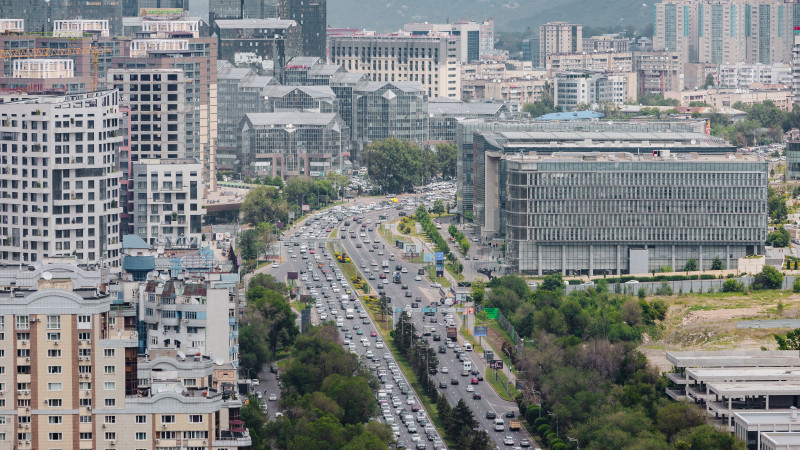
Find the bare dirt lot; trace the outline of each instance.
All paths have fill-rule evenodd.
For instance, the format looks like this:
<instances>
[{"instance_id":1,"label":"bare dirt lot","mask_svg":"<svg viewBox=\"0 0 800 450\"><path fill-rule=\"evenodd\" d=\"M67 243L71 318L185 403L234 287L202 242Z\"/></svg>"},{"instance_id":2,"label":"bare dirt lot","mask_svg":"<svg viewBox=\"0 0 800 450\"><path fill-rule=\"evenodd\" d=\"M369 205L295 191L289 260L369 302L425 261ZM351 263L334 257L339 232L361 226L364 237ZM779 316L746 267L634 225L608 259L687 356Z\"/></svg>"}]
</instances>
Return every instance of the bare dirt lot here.
<instances>
[{"instance_id":1,"label":"bare dirt lot","mask_svg":"<svg viewBox=\"0 0 800 450\"><path fill-rule=\"evenodd\" d=\"M714 350L757 350L763 348L774 350L776 346L773 334L784 333L789 329L737 329L737 322L742 320L792 318L800 318L800 294L783 291L764 291L747 294L718 293L712 294L680 295L665 298L670 307L667 317L663 322L664 328L660 336L654 337L646 336L640 349L648 358L653 365L664 371L670 370L670 366L665 357L665 351Z\"/></svg>"}]
</instances>

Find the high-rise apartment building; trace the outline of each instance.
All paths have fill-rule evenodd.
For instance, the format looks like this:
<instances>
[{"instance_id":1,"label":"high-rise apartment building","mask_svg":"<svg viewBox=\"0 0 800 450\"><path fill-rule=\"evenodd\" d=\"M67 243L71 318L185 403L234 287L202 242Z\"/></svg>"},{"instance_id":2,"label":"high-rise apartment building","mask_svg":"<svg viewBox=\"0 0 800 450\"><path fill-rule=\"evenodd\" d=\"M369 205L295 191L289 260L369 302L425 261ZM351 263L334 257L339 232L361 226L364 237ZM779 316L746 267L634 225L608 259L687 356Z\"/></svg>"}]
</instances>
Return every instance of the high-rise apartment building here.
<instances>
[{"instance_id":1,"label":"high-rise apartment building","mask_svg":"<svg viewBox=\"0 0 800 450\"><path fill-rule=\"evenodd\" d=\"M580 105L592 105L604 103L609 103L621 106L627 101L634 101L637 97L636 74L632 72L603 73L597 72L564 72L556 74L554 78L554 106L563 110L570 110Z\"/></svg>"},{"instance_id":2,"label":"high-rise apartment building","mask_svg":"<svg viewBox=\"0 0 800 450\"><path fill-rule=\"evenodd\" d=\"M683 83L682 70L678 53L673 51L659 51L657 52L637 52L633 53L633 69L637 77L637 96L656 94L663 96L666 91L679 91L683 89Z\"/></svg>"},{"instance_id":3,"label":"high-rise apartment building","mask_svg":"<svg viewBox=\"0 0 800 450\"><path fill-rule=\"evenodd\" d=\"M722 64L743 62L768 64L779 62L789 62L791 57L792 33L794 26L800 25L799 5L793 2L762 0L664 0L654 5L654 31L653 46L654 50L678 51L682 63L707 63Z\"/></svg>"},{"instance_id":4,"label":"high-rise apartment building","mask_svg":"<svg viewBox=\"0 0 800 450\"><path fill-rule=\"evenodd\" d=\"M483 35L489 32L489 27L478 23L466 21L450 24L409 23L404 25L404 31L415 36L431 36L440 35L452 37L455 43L456 57L460 63L468 63L479 61L481 54L489 52L493 50L493 24L491 27L491 37ZM488 45L490 38L492 41L492 50L484 50Z\"/></svg>"},{"instance_id":5,"label":"high-rise apartment building","mask_svg":"<svg viewBox=\"0 0 800 450\"><path fill-rule=\"evenodd\" d=\"M495 212L504 216L507 259L510 269L523 273L542 275L559 272L564 275L646 274L665 266L680 268L690 259L696 260L700 270L708 270L716 257L722 260L725 268L734 268L738 258L762 253L766 235L767 217L766 198L768 171L767 162L752 156L736 155L686 155L676 158L666 150L655 154L615 153L555 154L548 156L513 154L486 154L486 168L487 210L499 207L497 181L502 179L506 186L504 209Z\"/></svg>"},{"instance_id":6,"label":"high-rise apartment building","mask_svg":"<svg viewBox=\"0 0 800 450\"><path fill-rule=\"evenodd\" d=\"M792 83L791 65L783 63L767 64L753 64L740 62L733 64L721 64L719 68L717 86L725 88L734 88L747 89L754 85L767 85L788 84Z\"/></svg>"},{"instance_id":7,"label":"high-rise apartment building","mask_svg":"<svg viewBox=\"0 0 800 450\"><path fill-rule=\"evenodd\" d=\"M373 82L417 82L422 85L428 97L446 97L460 99L460 68L456 55L455 43L457 39L447 36L370 35L342 35L329 37L330 62L341 65L348 72L365 73Z\"/></svg>"},{"instance_id":8,"label":"high-rise apartment building","mask_svg":"<svg viewBox=\"0 0 800 450\"><path fill-rule=\"evenodd\" d=\"M631 72L633 69L633 53L629 52L618 52L609 51L605 52L593 52L571 53L566 54L562 53L553 53L548 55L546 61L547 72L552 76L552 74L561 71L586 71Z\"/></svg>"},{"instance_id":9,"label":"high-rise apartment building","mask_svg":"<svg viewBox=\"0 0 800 450\"><path fill-rule=\"evenodd\" d=\"M295 22L291 20L275 19L243 19L239 20L217 20L212 28L219 41L219 59L228 61L236 66L249 66L258 69L261 74L278 76L287 61L300 53L301 45L301 33Z\"/></svg>"},{"instance_id":10,"label":"high-rise apartment building","mask_svg":"<svg viewBox=\"0 0 800 450\"><path fill-rule=\"evenodd\" d=\"M285 19L292 20L300 27L302 38L302 49L301 54L304 56L312 56L327 59L326 53L327 25L327 0L279 0L279 17Z\"/></svg>"},{"instance_id":11,"label":"high-rise apartment building","mask_svg":"<svg viewBox=\"0 0 800 450\"><path fill-rule=\"evenodd\" d=\"M792 86L793 100L794 104L800 104L800 33L795 33L793 39L793 54L791 66L792 74Z\"/></svg>"},{"instance_id":12,"label":"high-rise apartment building","mask_svg":"<svg viewBox=\"0 0 800 450\"><path fill-rule=\"evenodd\" d=\"M582 25L578 24L572 24L561 22L550 22L540 26L539 33L539 44L540 48L539 53L540 61L544 64L547 59L548 55L555 53L579 53L583 51L583 46Z\"/></svg>"},{"instance_id":13,"label":"high-rise apartment building","mask_svg":"<svg viewBox=\"0 0 800 450\"><path fill-rule=\"evenodd\" d=\"M583 51L590 52L607 52L611 51L618 52L626 52L630 51L630 39L620 38L613 35L602 35L600 36L595 36L588 38L583 38Z\"/></svg>"},{"instance_id":14,"label":"high-rise apartment building","mask_svg":"<svg viewBox=\"0 0 800 450\"><path fill-rule=\"evenodd\" d=\"M20 95L3 97L0 112L0 132L5 138L0 145L0 230L0 262L9 264L30 263L54 256L73 256L89 264L97 264L116 272L120 271L121 245L120 238L119 174L116 160L121 142L121 116L118 93L114 91L100 91L92 93L61 96L28 96Z\"/></svg>"}]
</instances>

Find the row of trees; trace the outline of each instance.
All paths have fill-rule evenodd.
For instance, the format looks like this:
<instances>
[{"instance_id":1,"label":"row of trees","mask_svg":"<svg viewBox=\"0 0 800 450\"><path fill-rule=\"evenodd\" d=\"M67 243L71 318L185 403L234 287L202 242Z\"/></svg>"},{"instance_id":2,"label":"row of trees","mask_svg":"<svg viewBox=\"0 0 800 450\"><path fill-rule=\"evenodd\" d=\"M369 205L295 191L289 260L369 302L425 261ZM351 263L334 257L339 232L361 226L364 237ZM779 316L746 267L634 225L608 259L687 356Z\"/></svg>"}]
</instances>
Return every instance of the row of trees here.
<instances>
[{"instance_id":1,"label":"row of trees","mask_svg":"<svg viewBox=\"0 0 800 450\"><path fill-rule=\"evenodd\" d=\"M258 274L250 280L246 294L247 304L242 317L239 336L240 352L240 366L258 373L264 365L274 360L277 352L281 347L292 345L299 332L295 324L296 315L291 308L287 296L288 290L285 284L278 282L272 275Z\"/></svg>"},{"instance_id":2,"label":"row of trees","mask_svg":"<svg viewBox=\"0 0 800 450\"><path fill-rule=\"evenodd\" d=\"M414 371L418 382L424 394L428 396L437 406L438 416L444 427L448 438L456 444L456 448L474 450L488 450L493 447L486 431L479 430L477 421L474 416L472 411L463 399L459 399L455 407L452 407L444 396L440 395L436 384L429 374L433 371L438 370L439 361L436 353L426 340L418 337L417 330L407 313L403 312L399 316L396 328L392 333L394 343Z\"/></svg>"},{"instance_id":3,"label":"row of trees","mask_svg":"<svg viewBox=\"0 0 800 450\"><path fill-rule=\"evenodd\" d=\"M276 448L304 450L309 449L367 449L372 450L385 449L395 440L390 427L377 421L369 420L377 414L378 408L374 393L379 384L370 371L360 364L356 356L344 350L338 331L333 324L328 323L318 327L311 327L309 332L299 337L295 343L291 362L283 373L282 380L284 384L280 404L284 411L284 416L268 423L258 407L258 402L252 401L242 409L242 417L250 431L254 450Z\"/></svg>"},{"instance_id":4,"label":"row of trees","mask_svg":"<svg viewBox=\"0 0 800 450\"><path fill-rule=\"evenodd\" d=\"M466 237L462 232L457 229L455 225L451 224L448 228L448 232L455 241L459 243L461 250L464 255L468 254L469 248L470 250L471 245Z\"/></svg>"},{"instance_id":5,"label":"row of trees","mask_svg":"<svg viewBox=\"0 0 800 450\"><path fill-rule=\"evenodd\" d=\"M477 292L486 306L499 307L521 335L532 339L522 352L514 354L513 360L527 389L517 398L521 414L552 449L566 450L566 436L577 440L581 448L654 448L659 449L744 448L730 434L706 425L703 411L692 405L671 402L665 395L666 382L637 349L643 332L655 331L667 312L667 305L661 300L650 301L611 293L603 279L593 288L564 295L564 284L559 274L547 276L536 292L531 292L524 280L514 275L492 279L489 293Z\"/></svg>"},{"instance_id":6,"label":"row of trees","mask_svg":"<svg viewBox=\"0 0 800 450\"><path fill-rule=\"evenodd\" d=\"M436 250L443 253L447 257L451 252L447 243L438 231L435 225L431 219L424 205L420 205L417 209L414 216L415 220L421 225L423 230L434 245Z\"/></svg>"},{"instance_id":7,"label":"row of trees","mask_svg":"<svg viewBox=\"0 0 800 450\"><path fill-rule=\"evenodd\" d=\"M428 148L422 148L405 140L392 138L371 143L365 147L363 155L369 178L383 193L396 194L412 191L415 185L425 184L430 180L439 175L445 178L451 178L455 176L457 155L456 147L451 144L438 144L435 151Z\"/></svg>"}]
</instances>

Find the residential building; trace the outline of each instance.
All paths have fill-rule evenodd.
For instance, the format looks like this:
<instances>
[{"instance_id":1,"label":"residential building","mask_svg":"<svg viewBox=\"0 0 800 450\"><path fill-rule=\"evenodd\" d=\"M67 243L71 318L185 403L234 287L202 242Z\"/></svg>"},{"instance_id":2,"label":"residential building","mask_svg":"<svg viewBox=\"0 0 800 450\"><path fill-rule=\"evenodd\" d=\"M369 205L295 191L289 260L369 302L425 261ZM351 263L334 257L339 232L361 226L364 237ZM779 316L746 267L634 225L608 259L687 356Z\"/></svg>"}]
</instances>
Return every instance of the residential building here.
<instances>
[{"instance_id":1,"label":"residential building","mask_svg":"<svg viewBox=\"0 0 800 450\"><path fill-rule=\"evenodd\" d=\"M447 36L372 35L361 35L333 35L329 37L330 62L340 65L349 72L364 73L374 82L417 82L422 85L428 97L446 97L460 99L460 70L455 49L457 39Z\"/></svg>"},{"instance_id":2,"label":"residential building","mask_svg":"<svg viewBox=\"0 0 800 450\"><path fill-rule=\"evenodd\" d=\"M501 101L508 104L511 111L517 112L522 110L525 104L532 103L540 100L547 80L529 77L521 78L509 77L501 79L470 79L462 81L462 98L470 101L493 100Z\"/></svg>"},{"instance_id":3,"label":"residential building","mask_svg":"<svg viewBox=\"0 0 800 450\"><path fill-rule=\"evenodd\" d=\"M785 111L792 110L793 99L792 90L784 85L782 89L725 89L721 88L699 89L688 91L669 91L664 93L664 98L671 98L679 100L682 106L688 106L690 102L695 101L704 102L715 108L732 108L735 103L740 102L750 105L769 100L773 102L775 106Z\"/></svg>"},{"instance_id":4,"label":"residential building","mask_svg":"<svg viewBox=\"0 0 800 450\"><path fill-rule=\"evenodd\" d=\"M630 40L624 38L620 38L616 35L603 35L586 38L583 38L583 51L588 52L630 52Z\"/></svg>"},{"instance_id":5,"label":"residential building","mask_svg":"<svg viewBox=\"0 0 800 450\"><path fill-rule=\"evenodd\" d=\"M299 54L303 56L309 56L322 58L326 58L327 20L327 0L279 0L278 9L279 17L295 21L301 30L301 50Z\"/></svg>"},{"instance_id":6,"label":"residential building","mask_svg":"<svg viewBox=\"0 0 800 450\"><path fill-rule=\"evenodd\" d=\"M632 72L622 73L563 72L555 75L554 80L554 106L563 110L570 110L575 108L579 105L595 105L605 103L621 105L628 101L636 100L636 74Z\"/></svg>"},{"instance_id":7,"label":"residential building","mask_svg":"<svg viewBox=\"0 0 800 450\"><path fill-rule=\"evenodd\" d=\"M648 52L633 52L633 69L637 77L637 96L652 95L659 95L663 96L665 91L678 91L683 90L683 83L682 70L678 53L666 51Z\"/></svg>"},{"instance_id":8,"label":"residential building","mask_svg":"<svg viewBox=\"0 0 800 450\"><path fill-rule=\"evenodd\" d=\"M142 9L159 10L180 9L186 11L189 9L189 0L123 0L123 13L124 17L133 17L139 15L142 11Z\"/></svg>"},{"instance_id":9,"label":"residential building","mask_svg":"<svg viewBox=\"0 0 800 450\"><path fill-rule=\"evenodd\" d=\"M100 91L92 93L63 96L36 96L14 95L3 98L0 110L0 132L6 138L0 146L0 191L0 235L5 237L0 243L0 262L15 264L36 262L48 257L72 255L88 264L99 264L114 272L120 272L120 235L119 173L114 170L119 147L122 140L118 93L114 91Z\"/></svg>"},{"instance_id":10,"label":"residential building","mask_svg":"<svg viewBox=\"0 0 800 450\"><path fill-rule=\"evenodd\" d=\"M301 46L301 34L296 22L292 20L276 19L265 19L216 20L211 29L218 39L219 59L228 61L236 66L253 68L263 75L278 75L278 71L293 57L300 54Z\"/></svg>"},{"instance_id":11,"label":"residential building","mask_svg":"<svg viewBox=\"0 0 800 450\"><path fill-rule=\"evenodd\" d=\"M353 91L353 107L355 134L358 150L362 150L365 145L371 142L383 140L388 138L405 139L412 143L420 145L429 140L428 119L428 103L424 88L418 82L381 82L371 81L358 84ZM356 153L351 159L355 163L360 160L360 154Z\"/></svg>"},{"instance_id":12,"label":"residential building","mask_svg":"<svg viewBox=\"0 0 800 450\"><path fill-rule=\"evenodd\" d=\"M497 229L505 238L508 270L539 276L559 271L563 275L645 274L664 266L681 267L690 259L696 260L701 271L708 269L714 258L719 257L729 269L738 258L763 252L767 224L766 197L768 170L766 161L739 154L717 155L682 155L675 157L667 150L654 150L655 155L631 153L555 153L549 156L526 155L521 151L512 153L485 153L484 187L486 196L485 213L481 215L486 232ZM498 188L506 188L505 199Z\"/></svg>"},{"instance_id":13,"label":"residential building","mask_svg":"<svg viewBox=\"0 0 800 450\"><path fill-rule=\"evenodd\" d=\"M321 178L330 171L341 172L343 165L343 160L349 152L349 131L341 118L333 113L295 112L278 112L274 113L247 113L240 125L240 138L238 147L242 153L237 157L241 161L240 172L252 176L279 176L285 179L291 176L308 176Z\"/></svg>"},{"instance_id":14,"label":"residential building","mask_svg":"<svg viewBox=\"0 0 800 450\"><path fill-rule=\"evenodd\" d=\"M800 103L800 34L794 34L793 57L791 66L792 72L792 83L793 103L796 104Z\"/></svg>"},{"instance_id":15,"label":"residential building","mask_svg":"<svg viewBox=\"0 0 800 450\"><path fill-rule=\"evenodd\" d=\"M112 57L113 69L178 69L184 72L185 97L188 109L183 126L186 135L178 141L185 146L185 158L198 159L203 165L203 181L214 191L216 183L215 146L217 138L217 38L190 38L178 39L152 39L130 40L132 56ZM173 98L177 98L177 91L170 91L167 86L167 102L174 102ZM135 52L132 48L141 43ZM170 92L174 92L175 97L169 97Z\"/></svg>"},{"instance_id":16,"label":"residential building","mask_svg":"<svg viewBox=\"0 0 800 450\"><path fill-rule=\"evenodd\" d=\"M549 22L540 26L539 31L539 52L540 62L544 65L548 56L553 53L570 54L579 53L583 52L582 24L572 24L561 22Z\"/></svg>"},{"instance_id":17,"label":"residential building","mask_svg":"<svg viewBox=\"0 0 800 450\"><path fill-rule=\"evenodd\" d=\"M792 84L791 64L778 63L766 65L757 63L753 64L739 62L734 64L721 64L719 68L717 86L725 88L745 89L754 88L758 85Z\"/></svg>"},{"instance_id":18,"label":"residential building","mask_svg":"<svg viewBox=\"0 0 800 450\"><path fill-rule=\"evenodd\" d=\"M546 61L547 73L551 76L555 73L566 71L588 71L611 72L629 72L633 71L633 54L629 52L586 52L582 53L552 53L547 55Z\"/></svg>"},{"instance_id":19,"label":"residential building","mask_svg":"<svg viewBox=\"0 0 800 450\"><path fill-rule=\"evenodd\" d=\"M22 33L25 31L24 24L24 19L2 18L0 20L0 34L15 33Z\"/></svg>"},{"instance_id":20,"label":"residential building","mask_svg":"<svg viewBox=\"0 0 800 450\"><path fill-rule=\"evenodd\" d=\"M110 36L108 20L74 19L68 20L57 20L53 21L53 34L55 37L70 36L81 37L87 34L108 37Z\"/></svg>"},{"instance_id":21,"label":"residential building","mask_svg":"<svg viewBox=\"0 0 800 450\"><path fill-rule=\"evenodd\" d=\"M45 33L54 31L53 25L56 20L71 20L78 18L85 20L104 20L108 21L110 31L113 36L121 33L122 29L123 6L121 0L96 0L89 2L77 2L69 1L51 2L47 0L0 0L0 17L24 19L27 32Z\"/></svg>"},{"instance_id":22,"label":"residential building","mask_svg":"<svg viewBox=\"0 0 800 450\"><path fill-rule=\"evenodd\" d=\"M217 20L260 19L284 17L280 15L279 0L210 0L209 5L209 12L210 24L213 25Z\"/></svg>"},{"instance_id":23,"label":"residential building","mask_svg":"<svg viewBox=\"0 0 800 450\"><path fill-rule=\"evenodd\" d=\"M132 163L132 185L134 194L132 215L135 234L152 245L160 244L185 245L194 248L200 247L204 192L202 181L202 166L195 159L141 159Z\"/></svg>"}]
</instances>

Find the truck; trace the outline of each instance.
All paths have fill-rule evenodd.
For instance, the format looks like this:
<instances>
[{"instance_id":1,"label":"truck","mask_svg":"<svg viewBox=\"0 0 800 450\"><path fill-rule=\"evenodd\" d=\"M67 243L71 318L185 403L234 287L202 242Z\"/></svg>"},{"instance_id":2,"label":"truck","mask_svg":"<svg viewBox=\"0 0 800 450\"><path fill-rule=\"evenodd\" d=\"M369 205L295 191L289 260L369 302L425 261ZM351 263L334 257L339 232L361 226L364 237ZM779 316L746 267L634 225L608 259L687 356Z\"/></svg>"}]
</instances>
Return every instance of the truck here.
<instances>
[{"instance_id":1,"label":"truck","mask_svg":"<svg viewBox=\"0 0 800 450\"><path fill-rule=\"evenodd\" d=\"M447 338L453 341L457 341L457 328L454 326L448 326L446 329L447 334Z\"/></svg>"},{"instance_id":2,"label":"truck","mask_svg":"<svg viewBox=\"0 0 800 450\"><path fill-rule=\"evenodd\" d=\"M389 261L387 260L383 260L382 263L382 268L384 268L384 269L389 267Z\"/></svg>"},{"instance_id":3,"label":"truck","mask_svg":"<svg viewBox=\"0 0 800 450\"><path fill-rule=\"evenodd\" d=\"M395 284L400 284L401 282L401 273L399 272L395 272L394 275L393 280Z\"/></svg>"},{"instance_id":4,"label":"truck","mask_svg":"<svg viewBox=\"0 0 800 450\"><path fill-rule=\"evenodd\" d=\"M508 427L510 431L518 431L520 430L521 426L520 420L516 419L512 419L509 421L509 425Z\"/></svg>"}]
</instances>

